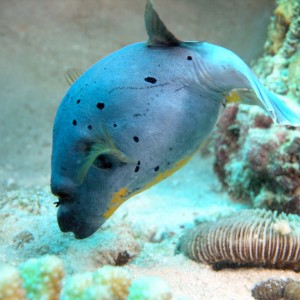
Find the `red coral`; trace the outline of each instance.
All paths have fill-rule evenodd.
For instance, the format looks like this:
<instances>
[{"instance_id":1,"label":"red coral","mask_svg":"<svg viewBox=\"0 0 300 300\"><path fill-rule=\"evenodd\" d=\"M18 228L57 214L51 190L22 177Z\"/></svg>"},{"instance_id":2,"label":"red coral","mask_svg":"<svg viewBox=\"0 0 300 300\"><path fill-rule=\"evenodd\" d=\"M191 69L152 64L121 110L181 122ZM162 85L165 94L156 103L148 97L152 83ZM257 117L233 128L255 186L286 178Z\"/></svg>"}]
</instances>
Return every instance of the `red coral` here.
<instances>
[{"instance_id":1,"label":"red coral","mask_svg":"<svg viewBox=\"0 0 300 300\"><path fill-rule=\"evenodd\" d=\"M270 207L268 208L292 212L296 212L300 211L300 203L298 193L300 196L300 129L290 126L278 126L273 124L271 118L269 118L263 110L260 110L256 107L232 105L228 108L220 118L215 134L214 143L215 158L214 169L220 180L234 198L237 199L250 201L256 207Z\"/></svg>"}]
</instances>

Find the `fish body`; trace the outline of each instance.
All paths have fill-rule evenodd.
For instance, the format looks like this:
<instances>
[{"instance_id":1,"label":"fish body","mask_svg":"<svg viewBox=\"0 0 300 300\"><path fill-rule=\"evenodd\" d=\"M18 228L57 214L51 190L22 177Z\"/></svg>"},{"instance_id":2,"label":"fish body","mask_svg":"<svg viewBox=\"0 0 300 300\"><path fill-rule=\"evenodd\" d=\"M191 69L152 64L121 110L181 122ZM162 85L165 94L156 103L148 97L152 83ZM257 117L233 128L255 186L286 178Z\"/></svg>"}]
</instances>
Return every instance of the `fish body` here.
<instances>
[{"instance_id":1,"label":"fish body","mask_svg":"<svg viewBox=\"0 0 300 300\"><path fill-rule=\"evenodd\" d=\"M95 64L75 81L63 99L56 115L53 132L52 170L51 185L52 192L59 198L58 221L61 231L73 231L76 238L84 238L93 234L114 211L126 200L172 174L190 159L213 128L230 94L234 90L236 96L250 90L250 98L255 99L265 107L275 119L286 121L286 107L279 117L269 99L271 94L262 86L244 62L232 52L221 47L204 42L181 42L168 31L153 8L151 2L147 1L145 17L146 28L149 36L149 41L132 44L109 55ZM298 121L297 116L288 111Z\"/></svg>"}]
</instances>

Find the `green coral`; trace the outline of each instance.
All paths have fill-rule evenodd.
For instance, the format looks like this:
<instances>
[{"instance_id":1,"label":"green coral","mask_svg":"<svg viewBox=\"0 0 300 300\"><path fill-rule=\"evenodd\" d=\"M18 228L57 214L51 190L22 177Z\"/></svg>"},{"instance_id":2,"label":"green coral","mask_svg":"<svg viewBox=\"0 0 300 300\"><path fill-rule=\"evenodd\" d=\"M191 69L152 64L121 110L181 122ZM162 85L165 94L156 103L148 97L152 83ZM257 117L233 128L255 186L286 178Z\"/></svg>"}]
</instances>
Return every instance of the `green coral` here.
<instances>
[{"instance_id":1,"label":"green coral","mask_svg":"<svg viewBox=\"0 0 300 300\"><path fill-rule=\"evenodd\" d=\"M0 299L3 300L25 300L25 291L22 286L22 280L20 276L20 273L18 269L10 266L9 266L4 265L0 266Z\"/></svg>"},{"instance_id":2,"label":"green coral","mask_svg":"<svg viewBox=\"0 0 300 300\"><path fill-rule=\"evenodd\" d=\"M129 295L127 299L128 300L145 300L143 299L152 300L168 300L172 299L172 295L170 289L166 283L164 281L157 277L146 277L146 276L135 280L132 284L129 289Z\"/></svg>"},{"instance_id":3,"label":"green coral","mask_svg":"<svg viewBox=\"0 0 300 300\"><path fill-rule=\"evenodd\" d=\"M80 300L95 300L99 299L106 300L114 299L114 297L110 286L106 285L102 285L96 286L93 279L93 273L85 273L83 274L78 274L71 277L67 279L64 285L61 295L61 300L71 300L75 299Z\"/></svg>"},{"instance_id":4,"label":"green coral","mask_svg":"<svg viewBox=\"0 0 300 300\"><path fill-rule=\"evenodd\" d=\"M18 268L9 266L0 266L0 299L3 300L97 300L161 300L167 300L171 299L171 293L169 288L165 282L159 278L149 277L140 278L133 281L128 271L121 267L105 266L93 272L78 274L64 278L64 269L62 261L57 256L47 256L31 259L21 264Z\"/></svg>"},{"instance_id":5,"label":"green coral","mask_svg":"<svg viewBox=\"0 0 300 300\"><path fill-rule=\"evenodd\" d=\"M76 299L80 300L91 299L99 299L100 295L102 300L106 300L112 299L119 300L126 299L128 292L128 288L131 283L131 278L129 274L125 269L119 267L105 266L92 273L87 273L75 275L67 279L64 285L62 292L61 300L69 300Z\"/></svg>"},{"instance_id":6,"label":"green coral","mask_svg":"<svg viewBox=\"0 0 300 300\"><path fill-rule=\"evenodd\" d=\"M31 259L23 263L19 267L23 281L23 287L25 288L26 292L27 299L32 300L56 300L59 293L61 289L61 282L64 275L64 271L63 264L60 259L54 256L45 256L39 259Z\"/></svg>"}]
</instances>

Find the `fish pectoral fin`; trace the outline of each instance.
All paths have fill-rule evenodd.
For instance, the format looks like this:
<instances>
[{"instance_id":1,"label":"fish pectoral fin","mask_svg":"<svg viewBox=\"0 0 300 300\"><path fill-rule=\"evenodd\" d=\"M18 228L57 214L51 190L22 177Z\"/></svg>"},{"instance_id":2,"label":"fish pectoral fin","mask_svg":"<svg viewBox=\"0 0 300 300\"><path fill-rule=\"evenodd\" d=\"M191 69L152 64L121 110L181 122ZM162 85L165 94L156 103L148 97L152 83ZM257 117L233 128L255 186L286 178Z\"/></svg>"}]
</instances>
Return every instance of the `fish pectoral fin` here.
<instances>
[{"instance_id":1,"label":"fish pectoral fin","mask_svg":"<svg viewBox=\"0 0 300 300\"><path fill-rule=\"evenodd\" d=\"M147 33L149 38L148 42L148 46L176 46L182 43L182 42L175 37L167 28L160 18L153 6L152 0L147 0L144 17L145 25Z\"/></svg>"},{"instance_id":2,"label":"fish pectoral fin","mask_svg":"<svg viewBox=\"0 0 300 300\"><path fill-rule=\"evenodd\" d=\"M83 71L79 68L77 68L73 67L75 68L70 68L65 72L65 76L67 83L71 86L83 73Z\"/></svg>"},{"instance_id":3,"label":"fish pectoral fin","mask_svg":"<svg viewBox=\"0 0 300 300\"><path fill-rule=\"evenodd\" d=\"M226 103L227 104L236 103L240 103L250 105L255 105L259 106L264 109L266 109L265 108L253 89L245 88L235 88L225 95Z\"/></svg>"}]
</instances>

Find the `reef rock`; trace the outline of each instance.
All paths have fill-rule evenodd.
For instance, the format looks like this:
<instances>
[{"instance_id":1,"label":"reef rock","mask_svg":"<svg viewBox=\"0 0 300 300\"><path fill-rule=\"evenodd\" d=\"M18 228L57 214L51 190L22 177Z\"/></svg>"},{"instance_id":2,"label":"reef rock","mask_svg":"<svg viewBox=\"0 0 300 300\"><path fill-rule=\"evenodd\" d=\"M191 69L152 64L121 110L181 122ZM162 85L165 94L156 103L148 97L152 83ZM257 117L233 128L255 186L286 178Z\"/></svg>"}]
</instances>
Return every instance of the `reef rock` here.
<instances>
[{"instance_id":1,"label":"reef rock","mask_svg":"<svg viewBox=\"0 0 300 300\"><path fill-rule=\"evenodd\" d=\"M277 0L277 7L274 12L274 16L271 20L268 30L268 37L265 46L265 51L262 57L258 59L253 68L255 72L260 78L264 85L274 92L285 95L287 94L296 99L299 104L300 100L300 70L299 66L300 46L300 0Z\"/></svg>"},{"instance_id":2,"label":"reef rock","mask_svg":"<svg viewBox=\"0 0 300 300\"><path fill-rule=\"evenodd\" d=\"M300 282L289 278L285 279L270 278L268 280L257 283L252 290L252 295L254 299L259 300L283 300L281 299L290 300L296 300L300 299Z\"/></svg>"},{"instance_id":3,"label":"reef rock","mask_svg":"<svg viewBox=\"0 0 300 300\"><path fill-rule=\"evenodd\" d=\"M300 172L299 168L300 160L300 129L293 127L274 125L271 120L264 111L257 107L252 107L241 105L229 106L220 119L215 133L214 144L215 156L214 169L216 173L223 185L234 199L249 203L252 207L275 209L279 211L290 212L300 214Z\"/></svg>"}]
</instances>

